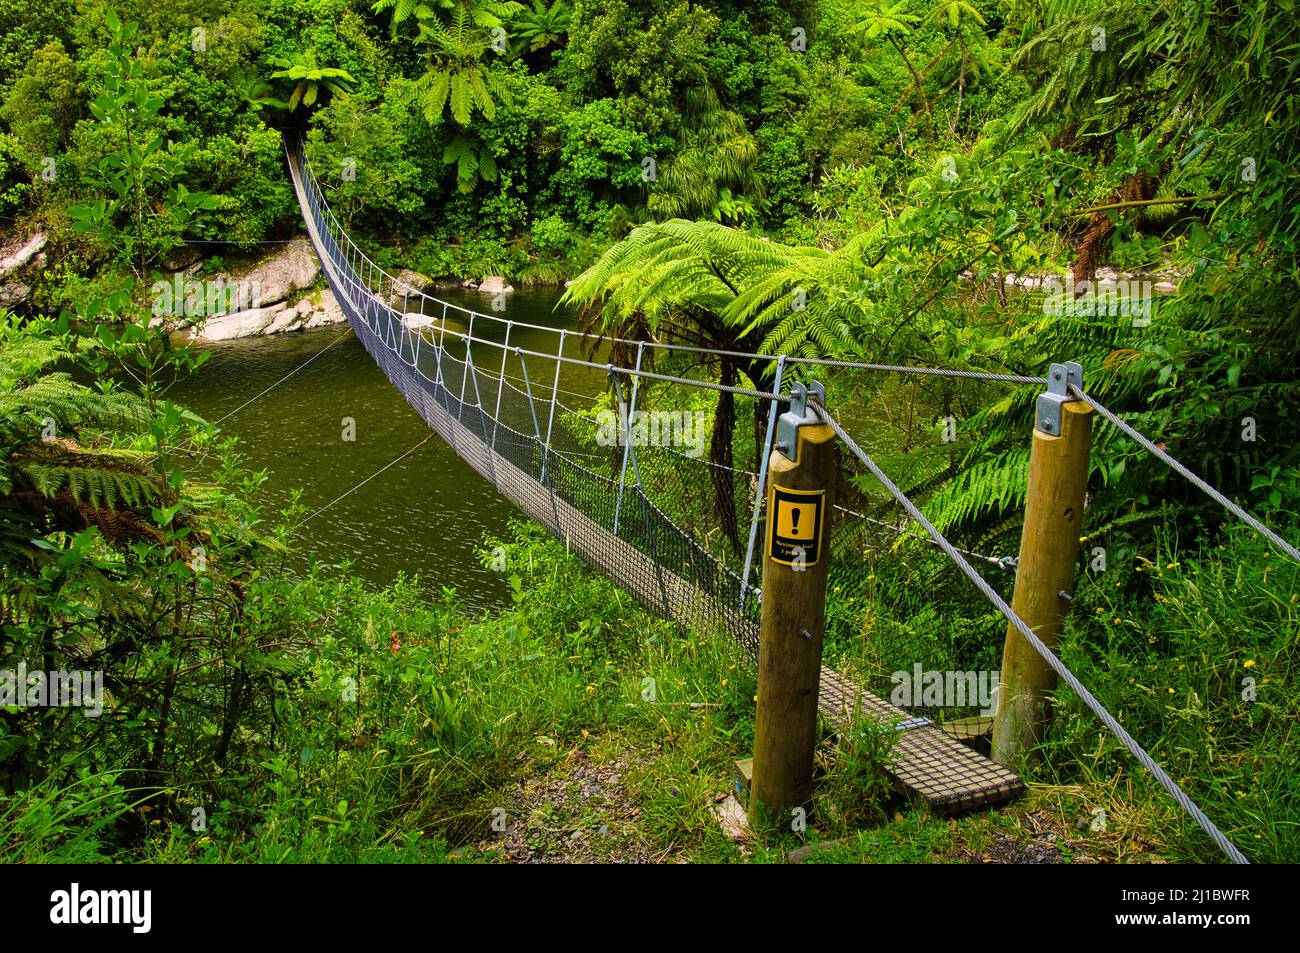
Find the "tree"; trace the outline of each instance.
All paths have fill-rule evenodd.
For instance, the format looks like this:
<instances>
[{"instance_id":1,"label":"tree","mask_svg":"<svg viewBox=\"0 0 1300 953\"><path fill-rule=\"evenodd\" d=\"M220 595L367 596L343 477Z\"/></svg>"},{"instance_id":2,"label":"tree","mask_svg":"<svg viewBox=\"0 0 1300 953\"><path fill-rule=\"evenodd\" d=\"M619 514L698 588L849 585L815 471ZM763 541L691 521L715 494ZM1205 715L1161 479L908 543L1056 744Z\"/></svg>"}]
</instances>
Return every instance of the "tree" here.
<instances>
[{"instance_id":1,"label":"tree","mask_svg":"<svg viewBox=\"0 0 1300 953\"><path fill-rule=\"evenodd\" d=\"M592 309L598 328L618 338L668 340L721 350L756 351L762 336L756 328L744 329L732 316L758 279L770 272L792 267L800 259L825 255L817 249L795 249L761 239L712 222L677 220L640 226L606 253L572 283L562 300ZM711 474L717 511L726 536L736 549L740 548L730 471L735 417L733 394L720 391L710 445ZM721 357L715 360L719 381L734 386L743 374L760 386L771 386L772 362ZM612 358L626 363L627 354L617 349Z\"/></svg>"},{"instance_id":2,"label":"tree","mask_svg":"<svg viewBox=\"0 0 1300 953\"><path fill-rule=\"evenodd\" d=\"M307 109L319 103L324 106L332 96L349 94L355 81L348 71L337 67L319 66L314 48L308 48L303 51L286 56L267 56L267 62L282 68L270 74L271 80L286 80L293 85L284 107L293 113L300 104Z\"/></svg>"},{"instance_id":3,"label":"tree","mask_svg":"<svg viewBox=\"0 0 1300 953\"><path fill-rule=\"evenodd\" d=\"M220 198L187 188L182 180L193 145L175 145L163 137L159 116L166 100L151 91L140 64L126 51L139 29L133 24L124 24L111 9L106 16L111 36L103 91L90 103L90 111L107 140L115 145L88 174L89 182L100 190L101 196L68 209L77 232L95 236L105 249L119 249L118 259L132 269L137 280L146 278L151 264L179 244L184 226L198 212L220 208Z\"/></svg>"},{"instance_id":4,"label":"tree","mask_svg":"<svg viewBox=\"0 0 1300 953\"><path fill-rule=\"evenodd\" d=\"M550 4L544 0L531 0L531 8L525 8L515 14L511 22L517 55L527 52L538 52L550 46L563 44L567 35L572 17L572 10L566 0L554 0Z\"/></svg>"},{"instance_id":5,"label":"tree","mask_svg":"<svg viewBox=\"0 0 1300 953\"><path fill-rule=\"evenodd\" d=\"M691 218L714 213L725 190L729 201L732 189L743 195L761 197L761 185L757 177L758 146L739 115L722 107L710 86L690 90L685 97L682 149L665 164L662 174L657 177L648 201L650 212L670 218Z\"/></svg>"},{"instance_id":6,"label":"tree","mask_svg":"<svg viewBox=\"0 0 1300 953\"><path fill-rule=\"evenodd\" d=\"M483 62L489 48L485 33L474 23L469 8L457 6L448 25L435 18L420 20L417 41L428 46L427 69L414 85L414 95L429 125L438 125L446 109L458 125L464 127L469 125L476 110L489 120L495 115L496 107L493 96L501 93L502 87L489 66Z\"/></svg>"},{"instance_id":7,"label":"tree","mask_svg":"<svg viewBox=\"0 0 1300 953\"><path fill-rule=\"evenodd\" d=\"M74 127L81 114L84 100L78 87L76 66L59 42L52 42L36 49L0 105L0 116L9 124L27 169L34 175L41 171L42 162L48 157L58 156L67 148Z\"/></svg>"},{"instance_id":8,"label":"tree","mask_svg":"<svg viewBox=\"0 0 1300 953\"><path fill-rule=\"evenodd\" d=\"M59 366L66 366L73 356L66 344L45 325L22 329L0 312L0 460L0 566L11 568L33 557L32 541L54 528L74 534L95 526L112 545L125 546L137 539L156 539L147 516L149 507L173 497L167 481L150 465L151 455L101 438L101 434L145 429L152 417L148 404L138 396L113 387L100 390L85 387Z\"/></svg>"}]
</instances>

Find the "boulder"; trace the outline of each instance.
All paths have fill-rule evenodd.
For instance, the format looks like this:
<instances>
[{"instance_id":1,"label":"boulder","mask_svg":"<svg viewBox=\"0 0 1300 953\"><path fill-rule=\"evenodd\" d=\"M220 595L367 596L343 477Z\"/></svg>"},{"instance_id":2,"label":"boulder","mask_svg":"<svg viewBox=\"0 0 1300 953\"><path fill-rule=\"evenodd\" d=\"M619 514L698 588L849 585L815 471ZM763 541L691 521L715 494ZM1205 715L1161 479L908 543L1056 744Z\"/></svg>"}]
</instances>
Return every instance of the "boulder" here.
<instances>
[{"instance_id":1,"label":"boulder","mask_svg":"<svg viewBox=\"0 0 1300 953\"><path fill-rule=\"evenodd\" d=\"M201 259L201 252L193 246L184 244L170 251L163 259L161 263L162 267L171 273L180 272L184 273L193 268Z\"/></svg>"},{"instance_id":2,"label":"boulder","mask_svg":"<svg viewBox=\"0 0 1300 953\"><path fill-rule=\"evenodd\" d=\"M34 289L29 281L18 280L19 273L31 269L41 270L47 261L43 250L48 240L44 233L39 232L27 238L7 241L0 245L0 278L11 278L0 284L0 308L11 308L23 305L30 301Z\"/></svg>"},{"instance_id":3,"label":"boulder","mask_svg":"<svg viewBox=\"0 0 1300 953\"><path fill-rule=\"evenodd\" d=\"M31 298L32 288L27 284L15 282L16 283L0 284L0 308L11 308L24 304Z\"/></svg>"},{"instance_id":4,"label":"boulder","mask_svg":"<svg viewBox=\"0 0 1300 953\"><path fill-rule=\"evenodd\" d=\"M25 241L6 247L3 256L0 260L0 277L5 277L25 267L42 252L48 240L44 233L38 232Z\"/></svg>"},{"instance_id":5,"label":"boulder","mask_svg":"<svg viewBox=\"0 0 1300 953\"><path fill-rule=\"evenodd\" d=\"M277 313L270 325L265 328L263 333L267 335L282 333L297 329L303 319L303 314L296 308L289 308Z\"/></svg>"},{"instance_id":6,"label":"boulder","mask_svg":"<svg viewBox=\"0 0 1300 953\"><path fill-rule=\"evenodd\" d=\"M303 326L308 329L345 321L346 317L332 291L328 289L324 289L315 295L311 296L315 305L315 309L312 315Z\"/></svg>"},{"instance_id":7,"label":"boulder","mask_svg":"<svg viewBox=\"0 0 1300 953\"><path fill-rule=\"evenodd\" d=\"M497 276L490 276L483 279L477 289L480 293L492 295L513 293L514 289L503 277Z\"/></svg>"},{"instance_id":8,"label":"boulder","mask_svg":"<svg viewBox=\"0 0 1300 953\"><path fill-rule=\"evenodd\" d=\"M417 312L408 312L403 315L402 322L404 327L409 330L434 326L438 324L439 319L433 315L424 314Z\"/></svg>"},{"instance_id":9,"label":"boulder","mask_svg":"<svg viewBox=\"0 0 1300 953\"><path fill-rule=\"evenodd\" d=\"M241 311L199 319L193 330L194 336L207 341L225 341L262 334L284 310L282 303L275 306Z\"/></svg>"},{"instance_id":10,"label":"boulder","mask_svg":"<svg viewBox=\"0 0 1300 953\"><path fill-rule=\"evenodd\" d=\"M263 334L278 333L317 323L328 323L339 318L322 318L321 313L326 304L308 301L305 308L302 301L291 307L288 302L296 291L310 286L319 278L320 268L309 241L304 237L298 237L277 248L273 253L251 268L239 274L224 273L211 276L207 281L238 289L238 301L251 305L230 313L213 315L194 327L194 336L209 341L220 341ZM328 305L341 315L331 293Z\"/></svg>"},{"instance_id":11,"label":"boulder","mask_svg":"<svg viewBox=\"0 0 1300 953\"><path fill-rule=\"evenodd\" d=\"M432 279L410 269L402 269L397 273L395 287L396 294L400 295L404 289L413 293L425 291L433 285Z\"/></svg>"},{"instance_id":12,"label":"boulder","mask_svg":"<svg viewBox=\"0 0 1300 953\"><path fill-rule=\"evenodd\" d=\"M298 237L280 246L269 256L250 269L239 275L227 274L214 275L210 280L217 280L249 289L253 297L253 305L266 308L270 303L288 301L293 291L311 286L319 277L320 267L310 243L305 237Z\"/></svg>"}]
</instances>

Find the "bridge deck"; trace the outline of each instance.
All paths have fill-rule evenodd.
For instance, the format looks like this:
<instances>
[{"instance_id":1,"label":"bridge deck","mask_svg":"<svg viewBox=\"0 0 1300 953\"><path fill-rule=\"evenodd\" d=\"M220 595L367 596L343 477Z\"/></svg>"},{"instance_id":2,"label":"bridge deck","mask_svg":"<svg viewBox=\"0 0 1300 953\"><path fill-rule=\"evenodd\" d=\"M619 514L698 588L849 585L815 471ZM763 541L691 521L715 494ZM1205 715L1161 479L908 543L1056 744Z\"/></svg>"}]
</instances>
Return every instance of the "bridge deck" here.
<instances>
[{"instance_id":1,"label":"bridge deck","mask_svg":"<svg viewBox=\"0 0 1300 953\"><path fill-rule=\"evenodd\" d=\"M329 256L319 253L323 246L308 205L295 155L290 160L294 184L313 245L332 287L361 341L403 396L438 435L515 506L565 542L567 547L611 578L651 610L688 625L719 616L719 607L701 590L580 511L533 477L493 450L430 392L430 384L355 316L363 313ZM949 734L864 690L836 671L823 668L818 706L830 725L847 728L856 713L893 725L902 724L890 771L900 788L923 800L935 811L952 812L1001 803L1022 794L1025 786L1015 774L968 747Z\"/></svg>"}]
</instances>

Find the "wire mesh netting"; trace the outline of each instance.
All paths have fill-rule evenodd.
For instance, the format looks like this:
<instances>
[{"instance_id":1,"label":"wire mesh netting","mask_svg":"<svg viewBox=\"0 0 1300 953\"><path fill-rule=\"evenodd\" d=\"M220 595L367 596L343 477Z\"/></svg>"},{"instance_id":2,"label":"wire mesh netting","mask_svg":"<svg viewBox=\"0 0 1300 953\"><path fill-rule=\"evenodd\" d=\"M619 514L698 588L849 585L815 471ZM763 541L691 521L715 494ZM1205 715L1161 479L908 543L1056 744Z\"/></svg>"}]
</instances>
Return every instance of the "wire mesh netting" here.
<instances>
[{"instance_id":1,"label":"wire mesh netting","mask_svg":"<svg viewBox=\"0 0 1300 953\"><path fill-rule=\"evenodd\" d=\"M1032 404L1044 381L1033 377L740 354L661 342L617 341L620 354L636 353L635 366L602 365L594 358L610 339L481 315L407 288L360 253L324 203L316 180L291 151L290 159L327 280L361 342L419 415L507 499L656 612L681 624L727 635L752 656L757 656L767 466L784 384L818 378L834 396L834 422L843 447L831 531L825 650L820 706L832 719L864 713L897 725L901 758L894 777L938 807L964 808L1003 801L1024 789L1019 778L956 741L970 722L990 721L1008 623L1024 622L1009 609L1028 451L991 475L972 463L990 445L972 422L993 411L1032 420ZM1067 670L1067 681L1131 752L1229 856L1242 856ZM553 353L511 346L511 325L557 334ZM609 387L561 385L561 366L585 366L589 385L607 371ZM959 525L966 548L953 546L944 533ZM865 466L864 447L881 469ZM938 531L920 532L927 515ZM899 708L921 716L900 721Z\"/></svg>"},{"instance_id":2,"label":"wire mesh netting","mask_svg":"<svg viewBox=\"0 0 1300 953\"><path fill-rule=\"evenodd\" d=\"M772 399L702 389L684 375L704 373L713 381L728 374L694 349L636 352L636 371L652 367L677 382L612 372L609 386L594 393L560 387L560 364L583 364L599 369L587 336L555 329L555 351L547 354L510 345L510 322L495 321L415 293L369 262L335 219L308 167L301 174L308 208L317 229L329 283L362 342L424 420L524 511L625 585L643 604L671 619L725 633L756 657L766 503L761 492L776 416L785 408ZM840 650L866 688L907 708L923 707L894 691L899 670L996 669L1003 630L986 606L960 629L921 616L905 626L863 616L879 559L895 564L891 585L921 593L941 592L958 581L952 564L929 553L927 544L850 459L843 459L833 522L827 645ZM964 445L937 436L930 420L916 411L921 404L960 409L981 399L980 381L938 380L922 395L913 383L881 386L879 374L815 363L785 368L785 381L827 381L847 419L900 449L888 461L910 490L953 468ZM756 387L776 388L783 374L770 363L747 367ZM1014 542L1001 539L1005 554Z\"/></svg>"},{"instance_id":3,"label":"wire mesh netting","mask_svg":"<svg viewBox=\"0 0 1300 953\"><path fill-rule=\"evenodd\" d=\"M574 407L561 399L558 364L578 360L576 345L560 336L554 356L527 352L478 333L454 329L445 317L400 312L389 304L393 294L382 273L372 284L364 268L356 270L346 236L328 213L312 180L305 176L306 193L324 255L331 263L325 276L361 342L418 414L506 497L591 562L611 574L648 607L672 620L726 634L751 654L756 654L760 595L756 586L742 586L740 536L748 531L755 489L743 474L718 469L695 457L708 414L676 411L674 434L685 447L634 447L638 412L606 392L592 395L566 394L576 403L586 397L589 407ZM717 519L717 512L729 513L730 522Z\"/></svg>"}]
</instances>

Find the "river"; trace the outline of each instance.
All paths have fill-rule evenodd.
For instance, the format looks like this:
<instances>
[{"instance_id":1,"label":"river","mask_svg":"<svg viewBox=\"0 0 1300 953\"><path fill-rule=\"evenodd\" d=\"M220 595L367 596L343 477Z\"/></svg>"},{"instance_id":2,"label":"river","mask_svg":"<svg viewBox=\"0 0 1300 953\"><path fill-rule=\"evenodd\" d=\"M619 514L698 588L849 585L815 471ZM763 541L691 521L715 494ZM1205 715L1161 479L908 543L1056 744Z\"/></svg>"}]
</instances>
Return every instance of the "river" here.
<instances>
[{"instance_id":1,"label":"river","mask_svg":"<svg viewBox=\"0 0 1300 953\"><path fill-rule=\"evenodd\" d=\"M237 436L247 467L270 474L256 497L268 522L299 491L309 514L328 506L298 530L294 566L302 569L313 559L332 564L350 562L350 571L375 585L387 585L400 574L417 577L432 594L454 586L463 605L481 610L509 605L508 581L482 564L476 554L485 535L503 534L516 510L437 436L386 470L378 472L427 437L429 429L390 383L351 333L340 339L345 324L301 332L198 345L211 353L205 364L168 395L210 420L222 419L222 433ZM509 296L503 318L556 328L574 328L578 321L576 309L556 308L559 291L524 290ZM563 366L560 387L592 395L602 389L603 375L596 369ZM513 328L510 342L525 349L554 353L558 335L545 331ZM555 363L530 359L528 369L536 387L549 393ZM464 306L485 310L489 299L476 293L443 295ZM504 328L480 321L475 335L501 341ZM345 440L346 417L355 422L355 440Z\"/></svg>"}]
</instances>

